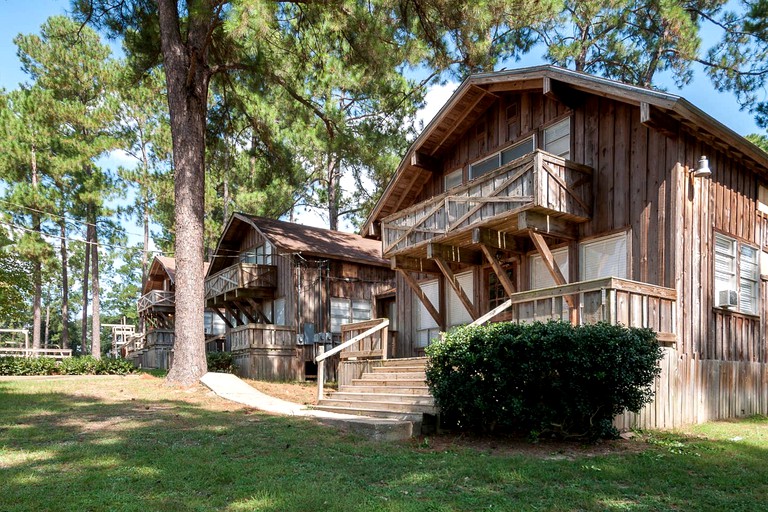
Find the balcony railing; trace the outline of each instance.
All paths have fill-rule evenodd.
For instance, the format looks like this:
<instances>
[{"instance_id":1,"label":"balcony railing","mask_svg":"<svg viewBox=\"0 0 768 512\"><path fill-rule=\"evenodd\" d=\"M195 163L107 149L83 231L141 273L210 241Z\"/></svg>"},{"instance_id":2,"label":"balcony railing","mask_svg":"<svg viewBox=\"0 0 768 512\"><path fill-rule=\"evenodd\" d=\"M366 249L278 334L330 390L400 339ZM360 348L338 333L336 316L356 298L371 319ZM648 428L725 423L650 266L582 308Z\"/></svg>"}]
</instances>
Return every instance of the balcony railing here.
<instances>
[{"instance_id":1,"label":"balcony railing","mask_svg":"<svg viewBox=\"0 0 768 512\"><path fill-rule=\"evenodd\" d=\"M138 301L137 306L138 313L141 313L152 308L158 307L175 308L175 293L170 291L157 290L153 290L142 296Z\"/></svg>"},{"instance_id":2,"label":"balcony railing","mask_svg":"<svg viewBox=\"0 0 768 512\"><path fill-rule=\"evenodd\" d=\"M277 284L277 267L272 265L266 265L243 263L238 263L223 270L206 279L205 284L205 297L208 302L214 299L222 299L225 294L242 289L274 289ZM209 303L210 306L214 305Z\"/></svg>"},{"instance_id":3,"label":"balcony railing","mask_svg":"<svg viewBox=\"0 0 768 512\"><path fill-rule=\"evenodd\" d=\"M428 242L436 242L466 233L476 227L507 228L512 217L526 210L533 210L543 214L556 216L566 221L581 222L588 221L592 213L592 169L545 152L537 150L502 167L443 194L417 204L382 220L382 235L385 256L391 256Z\"/></svg>"},{"instance_id":4,"label":"balcony railing","mask_svg":"<svg viewBox=\"0 0 768 512\"><path fill-rule=\"evenodd\" d=\"M581 324L603 321L633 327L647 327L657 332L659 341L665 343L674 343L677 337L676 300L676 291L672 289L623 279L610 277L567 284L567 285L521 292L514 294L502 305L476 320L473 324L482 324L492 319L518 322L545 321L552 319L569 320Z\"/></svg>"}]
</instances>

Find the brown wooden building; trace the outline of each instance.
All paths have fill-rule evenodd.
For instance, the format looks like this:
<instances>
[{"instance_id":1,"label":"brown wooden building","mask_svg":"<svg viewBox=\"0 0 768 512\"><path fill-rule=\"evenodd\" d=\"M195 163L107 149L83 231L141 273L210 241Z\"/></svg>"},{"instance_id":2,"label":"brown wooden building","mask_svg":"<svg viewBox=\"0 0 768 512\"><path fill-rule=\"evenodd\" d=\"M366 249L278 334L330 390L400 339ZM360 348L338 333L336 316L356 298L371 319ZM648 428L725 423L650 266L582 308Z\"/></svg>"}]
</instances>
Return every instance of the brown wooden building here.
<instances>
[{"instance_id":1,"label":"brown wooden building","mask_svg":"<svg viewBox=\"0 0 768 512\"><path fill-rule=\"evenodd\" d=\"M655 401L639 415L616 419L621 426L671 427L713 419L768 412L768 347L766 343L768 228L768 155L682 98L549 66L471 76L464 82L412 145L362 230L364 236L381 240L384 255L396 270L398 354L418 356L438 332L460 324L492 318L525 321L559 318L577 322L605 321L653 328L666 348L662 375L657 384ZM711 175L706 171L702 157L707 157Z\"/></svg>"},{"instance_id":2,"label":"brown wooden building","mask_svg":"<svg viewBox=\"0 0 768 512\"><path fill-rule=\"evenodd\" d=\"M206 306L218 311L226 326L227 349L233 351L241 376L266 380L303 380L316 374L315 358L318 343L328 347L340 339L342 325L373 318L379 309L386 307L386 292L394 284L394 273L389 267L389 261L381 258L381 243L357 235L237 213L231 217L220 239L205 281Z\"/></svg>"},{"instance_id":3,"label":"brown wooden building","mask_svg":"<svg viewBox=\"0 0 768 512\"><path fill-rule=\"evenodd\" d=\"M136 365L145 368L169 368L173 352L175 317L175 258L162 256L155 256L150 266L147 278L142 290L142 295L136 304L143 336L126 347L126 357L133 359ZM213 311L205 309L205 334L208 347L214 351L217 347L217 341L223 349L224 324Z\"/></svg>"}]
</instances>

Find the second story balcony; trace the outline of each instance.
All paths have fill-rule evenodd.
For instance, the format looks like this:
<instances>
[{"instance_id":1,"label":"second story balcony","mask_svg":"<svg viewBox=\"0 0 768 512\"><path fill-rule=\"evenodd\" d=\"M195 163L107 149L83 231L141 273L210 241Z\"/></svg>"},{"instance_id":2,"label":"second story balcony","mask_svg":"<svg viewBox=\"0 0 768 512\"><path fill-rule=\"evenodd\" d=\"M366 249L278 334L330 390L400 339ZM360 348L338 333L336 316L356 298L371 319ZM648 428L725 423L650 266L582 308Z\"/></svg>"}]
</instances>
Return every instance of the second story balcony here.
<instances>
[{"instance_id":1,"label":"second story balcony","mask_svg":"<svg viewBox=\"0 0 768 512\"><path fill-rule=\"evenodd\" d=\"M518 217L525 211L557 219L558 223L580 223L590 220L592 213L592 168L537 150L467 183L396 213L382 220L383 249L385 257L404 255L422 257L428 243L444 243L459 246L470 244L473 228L487 228L512 234L525 229L518 226Z\"/></svg>"},{"instance_id":2,"label":"second story balcony","mask_svg":"<svg viewBox=\"0 0 768 512\"><path fill-rule=\"evenodd\" d=\"M137 310L140 315L146 312L172 312L175 308L175 294L173 291L153 290L139 298L137 305Z\"/></svg>"},{"instance_id":3,"label":"second story balcony","mask_svg":"<svg viewBox=\"0 0 768 512\"><path fill-rule=\"evenodd\" d=\"M277 282L277 267L273 265L267 265L244 263L237 263L218 272L205 280L205 298L207 307L221 307L228 301L249 298L270 299L274 298Z\"/></svg>"}]
</instances>

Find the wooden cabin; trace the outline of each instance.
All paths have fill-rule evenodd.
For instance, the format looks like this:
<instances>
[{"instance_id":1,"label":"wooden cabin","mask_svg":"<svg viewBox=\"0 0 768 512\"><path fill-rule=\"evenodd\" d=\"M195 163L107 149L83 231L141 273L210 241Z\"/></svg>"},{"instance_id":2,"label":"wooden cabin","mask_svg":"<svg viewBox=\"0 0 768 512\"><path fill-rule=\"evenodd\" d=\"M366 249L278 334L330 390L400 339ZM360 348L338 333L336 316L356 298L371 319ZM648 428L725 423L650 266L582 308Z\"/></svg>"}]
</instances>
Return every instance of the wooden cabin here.
<instances>
[{"instance_id":1,"label":"wooden cabin","mask_svg":"<svg viewBox=\"0 0 768 512\"><path fill-rule=\"evenodd\" d=\"M175 259L163 256L155 256L151 263L146 282L144 284L141 296L136 305L143 335L131 343L126 348L126 357L131 358L138 367L168 369L172 358L174 339L175 292ZM223 349L224 322L213 311L205 309L205 331L206 343L209 350ZM204 266L207 270L208 263Z\"/></svg>"},{"instance_id":2,"label":"wooden cabin","mask_svg":"<svg viewBox=\"0 0 768 512\"><path fill-rule=\"evenodd\" d=\"M305 380L316 375L315 357L319 346L330 347L340 340L343 325L371 319L388 299L386 292L394 285L394 273L389 267L389 261L381 257L381 243L357 235L237 213L229 219L219 241L205 280L206 306L215 310L226 325L226 348L233 352L240 374L245 377L266 380Z\"/></svg>"},{"instance_id":3,"label":"wooden cabin","mask_svg":"<svg viewBox=\"0 0 768 512\"><path fill-rule=\"evenodd\" d=\"M361 231L364 236L381 241L384 255L396 271L397 353L417 357L439 332L474 321L500 320L523 321L561 319L576 323L601 321L654 328L666 352L654 402L639 414L617 419L618 425L667 428L721 418L768 413L768 346L765 339L768 309L768 155L681 97L549 66L470 76L458 89L411 146Z\"/></svg>"}]
</instances>

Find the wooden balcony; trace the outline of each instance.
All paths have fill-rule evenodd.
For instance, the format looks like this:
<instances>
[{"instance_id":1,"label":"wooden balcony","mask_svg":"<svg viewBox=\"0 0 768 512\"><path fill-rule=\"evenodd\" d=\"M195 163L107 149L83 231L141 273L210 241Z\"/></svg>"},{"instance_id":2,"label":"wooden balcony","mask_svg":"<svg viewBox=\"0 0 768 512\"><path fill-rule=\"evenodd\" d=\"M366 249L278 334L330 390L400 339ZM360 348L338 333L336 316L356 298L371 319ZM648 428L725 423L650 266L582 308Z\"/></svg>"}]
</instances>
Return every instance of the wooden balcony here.
<instances>
[{"instance_id":1,"label":"wooden balcony","mask_svg":"<svg viewBox=\"0 0 768 512\"><path fill-rule=\"evenodd\" d=\"M175 308L175 293L170 291L157 290L153 290L139 298L137 305L137 310L139 314L150 310L172 312Z\"/></svg>"},{"instance_id":2,"label":"wooden balcony","mask_svg":"<svg viewBox=\"0 0 768 512\"><path fill-rule=\"evenodd\" d=\"M555 319L567 321L574 320L579 324L594 323L602 321L633 327L647 327L657 332L659 341L665 344L673 344L677 341L676 291L672 289L613 277L573 283L562 286L519 292L510 297L508 307L491 318L494 321L514 321L521 322L544 321ZM569 300L574 306L575 312L568 305Z\"/></svg>"},{"instance_id":3,"label":"wooden balcony","mask_svg":"<svg viewBox=\"0 0 768 512\"><path fill-rule=\"evenodd\" d=\"M277 283L277 267L272 265L266 265L243 263L237 263L205 279L205 298L207 307L221 307L228 301L249 298L273 299Z\"/></svg>"},{"instance_id":4,"label":"wooden balcony","mask_svg":"<svg viewBox=\"0 0 768 512\"><path fill-rule=\"evenodd\" d=\"M423 257L426 244L433 242L460 246L471 245L472 229L481 227L514 234L524 230L518 226L518 216L523 212L529 211L558 219L558 222L579 223L590 219L592 212L592 168L537 150L468 183L385 218L382 222L382 237L385 256L408 255Z\"/></svg>"}]
</instances>

